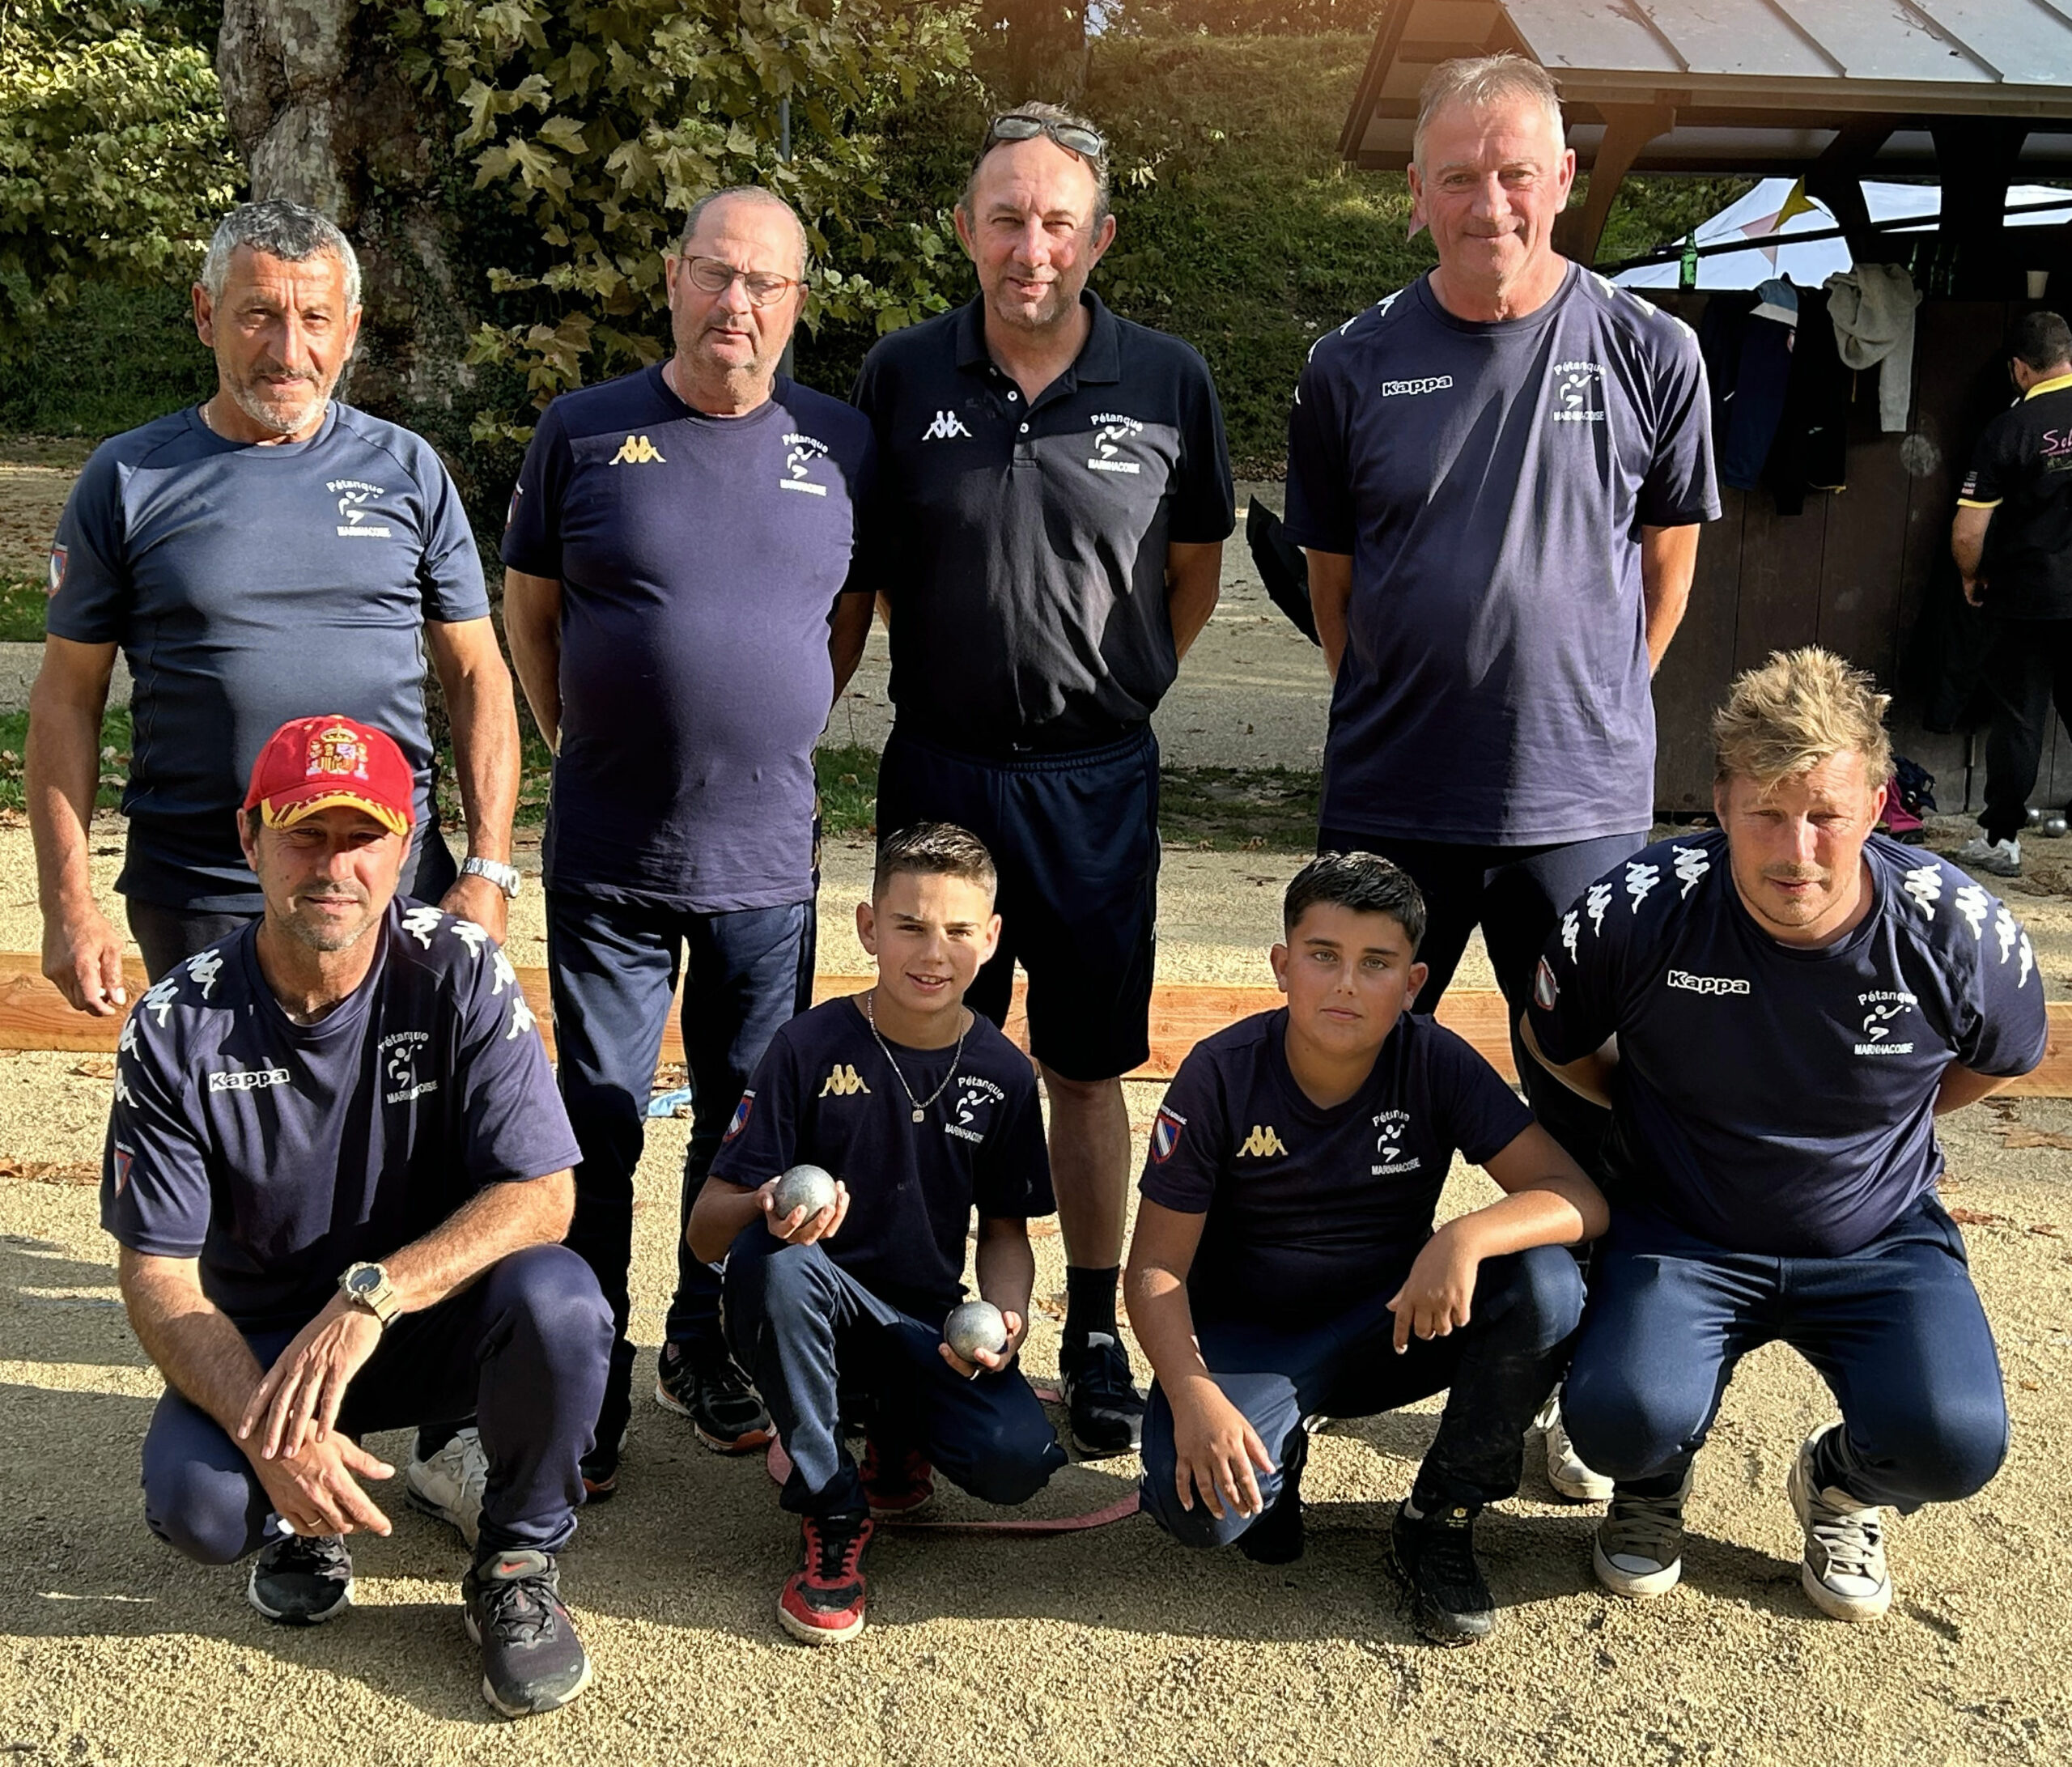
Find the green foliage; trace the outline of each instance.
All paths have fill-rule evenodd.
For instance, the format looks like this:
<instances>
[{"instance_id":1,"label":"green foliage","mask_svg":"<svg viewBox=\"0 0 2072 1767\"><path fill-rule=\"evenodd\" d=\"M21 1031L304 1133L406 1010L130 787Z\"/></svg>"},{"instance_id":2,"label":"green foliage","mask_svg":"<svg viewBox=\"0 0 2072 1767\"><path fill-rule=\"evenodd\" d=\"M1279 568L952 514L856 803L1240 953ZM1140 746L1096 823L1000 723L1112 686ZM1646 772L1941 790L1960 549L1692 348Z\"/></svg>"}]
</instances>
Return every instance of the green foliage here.
<instances>
[{"instance_id":1,"label":"green foliage","mask_svg":"<svg viewBox=\"0 0 2072 1767\"><path fill-rule=\"evenodd\" d=\"M118 806L131 758L132 735L131 714L126 707L111 708L103 718L101 769L96 807L109 809ZM26 711L0 714L0 809L19 811L26 806L24 769L28 716Z\"/></svg>"},{"instance_id":2,"label":"green foliage","mask_svg":"<svg viewBox=\"0 0 2072 1767\"><path fill-rule=\"evenodd\" d=\"M99 282L83 283L75 304L62 319L40 329L33 351L0 361L0 429L35 435L83 436L95 440L136 427L182 405L207 398L217 384L214 360L194 333L187 279L183 276L176 283L131 287Z\"/></svg>"},{"instance_id":3,"label":"green foliage","mask_svg":"<svg viewBox=\"0 0 2072 1767\"><path fill-rule=\"evenodd\" d=\"M201 252L217 216L234 200L244 176L231 152L209 52L187 36L192 9L132 4L97 12L25 2L0 5L0 352L19 354L52 312L74 305L83 285L96 281L149 285L182 278Z\"/></svg>"},{"instance_id":4,"label":"green foliage","mask_svg":"<svg viewBox=\"0 0 2072 1767\"><path fill-rule=\"evenodd\" d=\"M1609 266L1675 244L1702 223L1746 193L1757 181L1744 177L1706 177L1666 174L1627 177L1615 199L1596 253L1596 263ZM1578 179L1575 202L1587 196L1588 175Z\"/></svg>"},{"instance_id":5,"label":"green foliage","mask_svg":"<svg viewBox=\"0 0 2072 1767\"><path fill-rule=\"evenodd\" d=\"M567 388L658 359L663 256L698 196L729 184L758 182L783 194L807 219L817 260L807 319L895 329L943 307L938 267L956 251L945 205L894 210L880 172L873 118L924 87L957 83L968 66L964 12L877 0L723 0L689 9L678 0L390 0L406 78L441 85L457 107L460 149L473 165L477 189L499 190L528 225L534 250L488 268L488 284L503 310L475 333L471 360L521 368L533 406ZM482 410L477 436L523 437L529 412ZM791 100L793 157L779 158L779 100Z\"/></svg>"}]
</instances>

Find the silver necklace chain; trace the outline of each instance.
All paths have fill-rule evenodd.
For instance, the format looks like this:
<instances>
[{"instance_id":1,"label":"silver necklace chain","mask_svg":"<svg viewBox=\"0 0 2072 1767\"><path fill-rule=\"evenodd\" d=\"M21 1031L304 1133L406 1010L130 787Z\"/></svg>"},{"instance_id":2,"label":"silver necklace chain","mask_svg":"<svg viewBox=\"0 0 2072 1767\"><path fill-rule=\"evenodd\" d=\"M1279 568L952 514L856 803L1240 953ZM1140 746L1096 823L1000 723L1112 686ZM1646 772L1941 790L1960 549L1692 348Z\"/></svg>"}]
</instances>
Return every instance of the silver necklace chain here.
<instances>
[{"instance_id":1,"label":"silver necklace chain","mask_svg":"<svg viewBox=\"0 0 2072 1767\"><path fill-rule=\"evenodd\" d=\"M916 1098L886 1042L875 1025L872 989L863 996L863 1011L869 1029L909 1099L913 1122L923 1122L927 1109L941 1098L956 1079L962 1047L975 1015L961 1030L956 1043L949 1072L940 1085L924 1100Z\"/></svg>"}]
</instances>

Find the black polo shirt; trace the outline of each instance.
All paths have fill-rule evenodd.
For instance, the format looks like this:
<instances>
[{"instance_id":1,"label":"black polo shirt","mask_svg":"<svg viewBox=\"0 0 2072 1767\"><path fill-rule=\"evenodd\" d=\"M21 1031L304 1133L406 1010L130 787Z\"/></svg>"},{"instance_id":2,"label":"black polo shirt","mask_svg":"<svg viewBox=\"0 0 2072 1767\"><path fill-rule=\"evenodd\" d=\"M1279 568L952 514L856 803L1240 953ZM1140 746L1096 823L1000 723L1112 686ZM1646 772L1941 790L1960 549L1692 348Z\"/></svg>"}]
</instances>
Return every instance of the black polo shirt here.
<instances>
[{"instance_id":1,"label":"black polo shirt","mask_svg":"<svg viewBox=\"0 0 2072 1767\"><path fill-rule=\"evenodd\" d=\"M1116 316L1088 291L1092 329L1076 363L1031 402L991 359L984 342L982 300L882 339L867 356L852 397L876 428L881 466L868 530L873 580L891 602L891 694L900 727L969 753L1069 750L1111 743L1144 725L1178 672L1165 579L1168 544L1221 542L1234 527L1233 491L1220 409L1207 363L1184 342Z\"/></svg>"},{"instance_id":2,"label":"black polo shirt","mask_svg":"<svg viewBox=\"0 0 2072 1767\"><path fill-rule=\"evenodd\" d=\"M1960 505L1994 511L1986 533L1981 574L1985 581L1984 605L1993 614L2015 618L2072 618L2072 375L2039 381L2013 407L1998 416L1985 429L1959 494Z\"/></svg>"}]
</instances>

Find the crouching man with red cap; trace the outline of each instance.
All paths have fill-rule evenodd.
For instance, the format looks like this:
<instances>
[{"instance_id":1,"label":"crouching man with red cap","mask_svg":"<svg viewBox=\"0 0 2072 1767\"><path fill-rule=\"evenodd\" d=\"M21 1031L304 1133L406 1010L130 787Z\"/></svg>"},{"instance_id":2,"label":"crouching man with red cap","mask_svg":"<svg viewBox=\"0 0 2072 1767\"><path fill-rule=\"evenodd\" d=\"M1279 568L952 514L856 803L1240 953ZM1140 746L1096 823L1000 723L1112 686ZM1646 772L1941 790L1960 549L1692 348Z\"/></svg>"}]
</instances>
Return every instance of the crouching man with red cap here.
<instances>
[{"instance_id":1,"label":"crouching man with red cap","mask_svg":"<svg viewBox=\"0 0 2072 1767\"><path fill-rule=\"evenodd\" d=\"M257 1552L247 1587L251 1604L271 1621L306 1625L338 1617L352 1604L351 1533L391 1531L367 1485L393 1470L360 1445L361 1434L474 1413L487 1463L473 1561L462 1582L467 1633L481 1647L484 1697L509 1717L564 1705L588 1684L590 1667L558 1592L556 1555L570 1539L609 1354L611 1318L587 1264L564 1248L578 1153L515 970L479 926L396 895L414 822L412 771L388 734L329 715L285 724L261 752L240 818L242 847L265 895L264 916L167 973L141 997L121 1032L102 1187L102 1222L120 1244L120 1286L136 1336L168 1383L142 1447L146 1519L153 1532L193 1560L219 1565Z\"/></svg>"}]
</instances>

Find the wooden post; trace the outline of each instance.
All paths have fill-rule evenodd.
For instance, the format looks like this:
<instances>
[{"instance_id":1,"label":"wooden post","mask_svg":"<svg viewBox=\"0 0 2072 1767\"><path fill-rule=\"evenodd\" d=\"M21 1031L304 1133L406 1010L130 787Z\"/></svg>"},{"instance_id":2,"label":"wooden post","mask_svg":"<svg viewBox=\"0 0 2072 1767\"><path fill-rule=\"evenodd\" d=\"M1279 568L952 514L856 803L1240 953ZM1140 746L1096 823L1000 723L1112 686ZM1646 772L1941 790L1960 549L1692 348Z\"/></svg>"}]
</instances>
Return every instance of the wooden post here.
<instances>
[{"instance_id":1,"label":"wooden post","mask_svg":"<svg viewBox=\"0 0 2072 1767\"><path fill-rule=\"evenodd\" d=\"M1652 139L1674 129L1676 113L1673 106L1599 105L1606 130L1590 169L1589 193L1582 209L1568 209L1557 220L1554 235L1555 248L1585 265L1591 264L1617 191L1641 149Z\"/></svg>"}]
</instances>

